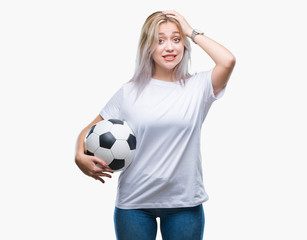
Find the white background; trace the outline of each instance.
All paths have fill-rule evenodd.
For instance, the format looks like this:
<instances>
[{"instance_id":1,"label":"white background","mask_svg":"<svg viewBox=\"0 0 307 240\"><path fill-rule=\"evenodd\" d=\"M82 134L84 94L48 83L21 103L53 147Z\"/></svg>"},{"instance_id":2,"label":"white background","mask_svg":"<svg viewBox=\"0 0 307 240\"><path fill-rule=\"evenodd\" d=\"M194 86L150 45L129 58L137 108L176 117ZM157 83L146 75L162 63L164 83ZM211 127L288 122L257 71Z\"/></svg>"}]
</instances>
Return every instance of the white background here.
<instances>
[{"instance_id":1,"label":"white background","mask_svg":"<svg viewBox=\"0 0 307 240\"><path fill-rule=\"evenodd\" d=\"M131 78L134 70L137 45L141 28L147 16L158 10L175 9L183 15L194 28L202 29L206 35L225 46L236 56L237 62L224 97L213 105L203 127L202 146L205 187L211 199L204 204L206 218L205 239L211 240L230 239L242 240L265 239L307 239L306 152L306 53L306 12L302 1L265 0L251 1L235 0L177 1L101 1L84 0L22 1L6 0L0 2L0 47L1 161L0 174L1 194L0 201L1 239L101 239L114 240L113 215L118 173L104 185L82 174L73 161L76 138L83 127L96 117L102 107L121 85ZM214 66L212 61L197 45L193 44L191 72L207 70Z\"/></svg>"}]
</instances>

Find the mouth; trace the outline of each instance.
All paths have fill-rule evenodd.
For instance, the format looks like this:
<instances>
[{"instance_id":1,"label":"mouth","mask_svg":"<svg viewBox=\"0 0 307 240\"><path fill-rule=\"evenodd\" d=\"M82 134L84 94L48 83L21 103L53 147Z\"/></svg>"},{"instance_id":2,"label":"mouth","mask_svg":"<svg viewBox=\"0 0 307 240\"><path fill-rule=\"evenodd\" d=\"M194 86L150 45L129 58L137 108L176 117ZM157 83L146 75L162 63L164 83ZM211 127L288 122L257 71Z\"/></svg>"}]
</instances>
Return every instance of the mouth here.
<instances>
[{"instance_id":1,"label":"mouth","mask_svg":"<svg viewBox=\"0 0 307 240\"><path fill-rule=\"evenodd\" d=\"M171 61L175 60L175 59L177 55L169 54L171 55L167 55L161 56L167 61Z\"/></svg>"}]
</instances>

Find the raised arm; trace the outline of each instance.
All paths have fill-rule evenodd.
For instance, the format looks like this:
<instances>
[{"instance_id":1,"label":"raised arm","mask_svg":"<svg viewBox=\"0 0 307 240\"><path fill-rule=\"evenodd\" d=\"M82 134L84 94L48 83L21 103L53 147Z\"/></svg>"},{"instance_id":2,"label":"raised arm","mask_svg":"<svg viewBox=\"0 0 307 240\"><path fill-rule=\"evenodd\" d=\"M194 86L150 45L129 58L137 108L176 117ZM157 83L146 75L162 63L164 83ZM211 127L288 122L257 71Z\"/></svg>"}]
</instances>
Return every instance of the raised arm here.
<instances>
[{"instance_id":1,"label":"raised arm","mask_svg":"<svg viewBox=\"0 0 307 240\"><path fill-rule=\"evenodd\" d=\"M212 59L216 64L213 70L211 78L212 78L212 83L215 95L221 91L227 83L229 79L235 65L236 60L233 54L227 49L215 41L204 35L197 34L194 39L195 43L199 45ZM191 38L192 33L193 29L189 24L184 17L177 12L172 10L162 12L168 17L172 17L178 20L180 23L184 33L187 37Z\"/></svg>"}]
</instances>

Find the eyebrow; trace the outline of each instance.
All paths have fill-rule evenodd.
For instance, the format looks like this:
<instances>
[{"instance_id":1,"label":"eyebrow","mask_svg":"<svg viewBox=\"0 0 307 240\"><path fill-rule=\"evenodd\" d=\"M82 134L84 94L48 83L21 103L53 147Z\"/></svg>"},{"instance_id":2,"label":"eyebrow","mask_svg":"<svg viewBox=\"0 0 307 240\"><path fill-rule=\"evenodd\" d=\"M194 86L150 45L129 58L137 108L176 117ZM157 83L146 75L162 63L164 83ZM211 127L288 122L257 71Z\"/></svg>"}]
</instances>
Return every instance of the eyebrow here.
<instances>
[{"instance_id":1,"label":"eyebrow","mask_svg":"<svg viewBox=\"0 0 307 240\"><path fill-rule=\"evenodd\" d=\"M171 34L180 34L180 32L176 31L175 31ZM159 35L166 35L163 33L159 33Z\"/></svg>"}]
</instances>

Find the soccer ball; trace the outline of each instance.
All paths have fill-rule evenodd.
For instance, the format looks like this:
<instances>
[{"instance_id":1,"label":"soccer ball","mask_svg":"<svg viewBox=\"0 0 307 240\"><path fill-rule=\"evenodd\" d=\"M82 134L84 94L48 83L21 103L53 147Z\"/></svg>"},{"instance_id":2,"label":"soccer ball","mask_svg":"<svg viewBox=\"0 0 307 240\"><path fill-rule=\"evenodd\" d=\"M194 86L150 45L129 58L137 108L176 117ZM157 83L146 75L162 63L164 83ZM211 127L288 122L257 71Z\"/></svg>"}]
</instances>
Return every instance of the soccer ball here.
<instances>
[{"instance_id":1,"label":"soccer ball","mask_svg":"<svg viewBox=\"0 0 307 240\"><path fill-rule=\"evenodd\" d=\"M112 170L117 171L121 171L125 169L129 166L133 159L135 154L136 144L136 138L134 134L128 125L127 122L116 119L110 119L106 120L102 120L90 128L85 138L85 153L89 155L95 156L105 161Z\"/></svg>"}]
</instances>

